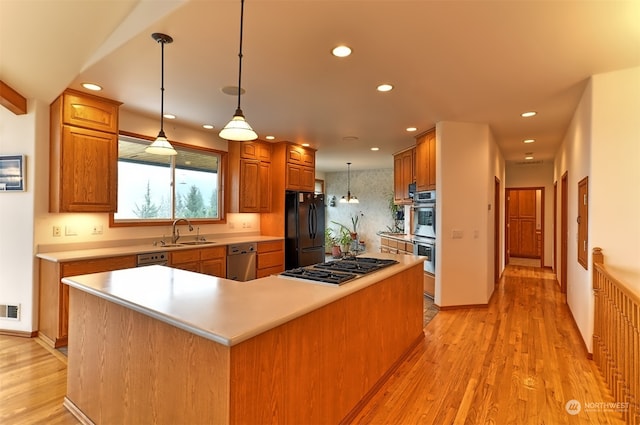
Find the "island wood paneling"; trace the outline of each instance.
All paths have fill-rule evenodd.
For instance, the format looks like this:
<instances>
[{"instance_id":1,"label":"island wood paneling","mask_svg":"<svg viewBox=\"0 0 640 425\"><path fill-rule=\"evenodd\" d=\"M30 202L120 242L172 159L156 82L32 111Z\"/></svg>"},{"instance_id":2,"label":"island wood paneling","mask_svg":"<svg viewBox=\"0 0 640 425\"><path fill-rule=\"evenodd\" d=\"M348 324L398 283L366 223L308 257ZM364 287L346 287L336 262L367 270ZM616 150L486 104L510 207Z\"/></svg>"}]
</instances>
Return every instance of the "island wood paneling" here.
<instances>
[{"instance_id":1,"label":"island wood paneling","mask_svg":"<svg viewBox=\"0 0 640 425\"><path fill-rule=\"evenodd\" d=\"M77 416L81 413L97 424L152 422L156 424L195 423L235 424L282 423L338 423L372 394L410 350L423 339L422 263L408 269L232 347L221 345L74 288L70 288L70 307L68 383L66 404Z\"/></svg>"},{"instance_id":2,"label":"island wood paneling","mask_svg":"<svg viewBox=\"0 0 640 425\"><path fill-rule=\"evenodd\" d=\"M232 347L231 378L231 423L340 423L385 378L388 371L424 336L422 330L422 286L423 268L421 264L407 270L249 340Z\"/></svg>"},{"instance_id":3,"label":"island wood paneling","mask_svg":"<svg viewBox=\"0 0 640 425\"><path fill-rule=\"evenodd\" d=\"M70 311L74 312L69 325L70 335L68 349L69 356L66 404L71 403L95 424L135 424L150 423L163 424L228 423L229 348L74 288L70 288Z\"/></svg>"}]
</instances>

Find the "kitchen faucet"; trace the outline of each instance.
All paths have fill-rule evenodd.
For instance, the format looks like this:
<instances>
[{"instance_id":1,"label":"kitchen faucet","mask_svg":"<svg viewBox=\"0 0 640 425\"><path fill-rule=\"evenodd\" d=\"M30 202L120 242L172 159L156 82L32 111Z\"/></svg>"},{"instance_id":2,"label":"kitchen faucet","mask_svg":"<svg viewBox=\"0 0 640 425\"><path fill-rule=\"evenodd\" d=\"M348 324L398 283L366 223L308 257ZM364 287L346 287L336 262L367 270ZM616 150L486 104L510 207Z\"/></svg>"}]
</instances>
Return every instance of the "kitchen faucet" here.
<instances>
[{"instance_id":1,"label":"kitchen faucet","mask_svg":"<svg viewBox=\"0 0 640 425\"><path fill-rule=\"evenodd\" d=\"M172 244L176 244L178 239L180 238L180 234L179 231L176 227L177 223L181 221L185 221L188 225L189 231L193 231L193 227L188 219L183 218L179 218L179 219L174 220L172 226Z\"/></svg>"}]
</instances>

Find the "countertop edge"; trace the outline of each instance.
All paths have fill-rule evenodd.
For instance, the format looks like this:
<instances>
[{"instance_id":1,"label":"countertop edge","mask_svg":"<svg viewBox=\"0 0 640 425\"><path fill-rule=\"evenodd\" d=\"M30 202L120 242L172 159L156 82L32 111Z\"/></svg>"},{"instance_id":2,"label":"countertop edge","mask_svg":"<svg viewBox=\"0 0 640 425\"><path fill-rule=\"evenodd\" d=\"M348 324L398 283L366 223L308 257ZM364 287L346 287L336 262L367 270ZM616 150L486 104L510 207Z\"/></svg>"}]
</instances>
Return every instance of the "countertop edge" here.
<instances>
[{"instance_id":1,"label":"countertop edge","mask_svg":"<svg viewBox=\"0 0 640 425\"><path fill-rule=\"evenodd\" d=\"M65 262L87 260L130 255L136 255L142 253L165 252L169 252L192 249L203 249L229 245L242 242L266 242L270 241L283 240L283 237L269 236L238 236L240 237L218 238L212 243L197 245L187 245L175 247L159 246L135 244L136 245L126 245L114 247L92 248L50 252L40 252L35 254L36 258L53 262L61 263Z\"/></svg>"}]
</instances>

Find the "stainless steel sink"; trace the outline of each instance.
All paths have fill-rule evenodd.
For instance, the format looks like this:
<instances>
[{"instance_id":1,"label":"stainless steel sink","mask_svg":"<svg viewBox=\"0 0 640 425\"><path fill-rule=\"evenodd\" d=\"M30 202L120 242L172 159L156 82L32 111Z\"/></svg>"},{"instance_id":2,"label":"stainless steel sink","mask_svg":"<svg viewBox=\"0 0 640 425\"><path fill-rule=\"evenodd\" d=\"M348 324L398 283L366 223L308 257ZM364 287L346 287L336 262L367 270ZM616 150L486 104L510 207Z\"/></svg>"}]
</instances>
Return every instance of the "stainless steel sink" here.
<instances>
[{"instance_id":1,"label":"stainless steel sink","mask_svg":"<svg viewBox=\"0 0 640 425\"><path fill-rule=\"evenodd\" d=\"M190 241L188 242L184 242L177 244L177 246L186 245L204 245L213 244L216 242L212 241Z\"/></svg>"}]
</instances>

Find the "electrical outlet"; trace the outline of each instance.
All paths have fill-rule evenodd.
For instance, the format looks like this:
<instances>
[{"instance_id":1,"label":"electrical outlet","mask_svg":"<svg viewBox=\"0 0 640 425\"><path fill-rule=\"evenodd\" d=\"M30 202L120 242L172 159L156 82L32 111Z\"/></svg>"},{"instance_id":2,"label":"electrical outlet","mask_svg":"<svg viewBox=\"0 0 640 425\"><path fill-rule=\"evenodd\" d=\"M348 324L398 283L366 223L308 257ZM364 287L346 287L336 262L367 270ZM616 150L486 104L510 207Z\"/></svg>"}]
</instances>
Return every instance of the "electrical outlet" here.
<instances>
[{"instance_id":1,"label":"electrical outlet","mask_svg":"<svg viewBox=\"0 0 640 425\"><path fill-rule=\"evenodd\" d=\"M103 225L99 224L95 225L92 228L91 234L94 235L99 235L103 234Z\"/></svg>"},{"instance_id":2,"label":"electrical outlet","mask_svg":"<svg viewBox=\"0 0 640 425\"><path fill-rule=\"evenodd\" d=\"M61 226L58 226L54 225L53 228L53 236L56 237L60 237L62 236L61 231Z\"/></svg>"}]
</instances>

